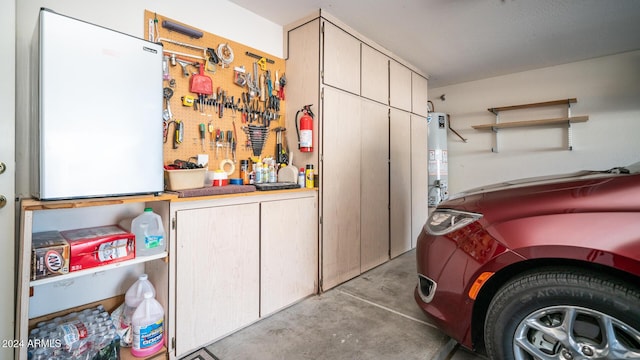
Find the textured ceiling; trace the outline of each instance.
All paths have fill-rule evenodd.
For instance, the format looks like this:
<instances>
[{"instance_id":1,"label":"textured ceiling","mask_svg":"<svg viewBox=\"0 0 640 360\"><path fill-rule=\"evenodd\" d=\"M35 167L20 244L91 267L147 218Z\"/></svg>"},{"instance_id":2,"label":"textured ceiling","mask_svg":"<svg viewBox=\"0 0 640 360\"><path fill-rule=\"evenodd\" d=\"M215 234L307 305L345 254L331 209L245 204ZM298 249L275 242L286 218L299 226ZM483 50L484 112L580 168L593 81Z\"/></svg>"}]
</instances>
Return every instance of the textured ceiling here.
<instances>
[{"instance_id":1,"label":"textured ceiling","mask_svg":"<svg viewBox=\"0 0 640 360\"><path fill-rule=\"evenodd\" d=\"M407 61L429 76L431 88L534 69L640 49L640 0L269 0L229 0L279 25L286 25L322 9Z\"/></svg>"}]
</instances>

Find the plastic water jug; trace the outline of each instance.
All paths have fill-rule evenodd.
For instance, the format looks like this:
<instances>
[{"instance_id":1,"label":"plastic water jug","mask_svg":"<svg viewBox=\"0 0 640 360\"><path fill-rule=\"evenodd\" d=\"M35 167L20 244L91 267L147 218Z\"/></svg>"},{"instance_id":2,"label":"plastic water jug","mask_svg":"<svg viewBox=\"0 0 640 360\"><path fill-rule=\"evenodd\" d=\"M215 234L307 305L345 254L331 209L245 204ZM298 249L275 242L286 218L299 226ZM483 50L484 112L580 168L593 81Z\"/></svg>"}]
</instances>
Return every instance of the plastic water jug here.
<instances>
[{"instance_id":1,"label":"plastic water jug","mask_svg":"<svg viewBox=\"0 0 640 360\"><path fill-rule=\"evenodd\" d=\"M164 346L164 310L161 304L154 299L152 292L144 292L144 299L137 308L133 315L132 321L133 335L133 342L131 350L131 354L136 357L144 357L152 355L158 352Z\"/></svg>"},{"instance_id":2,"label":"plastic water jug","mask_svg":"<svg viewBox=\"0 0 640 360\"><path fill-rule=\"evenodd\" d=\"M152 283L148 280L148 274L141 274L136 282L126 291L125 296L125 301L126 305L134 309L136 309L144 299L144 294L147 292L151 292L154 298L156 293L154 287Z\"/></svg>"},{"instance_id":3,"label":"plastic water jug","mask_svg":"<svg viewBox=\"0 0 640 360\"><path fill-rule=\"evenodd\" d=\"M166 239L161 217L153 212L151 208L145 208L144 212L140 215L133 219L131 226L131 232L135 235L136 249L136 257L143 256L148 256L163 253L166 248Z\"/></svg>"},{"instance_id":4,"label":"plastic water jug","mask_svg":"<svg viewBox=\"0 0 640 360\"><path fill-rule=\"evenodd\" d=\"M151 292L155 298L155 289L152 283L148 279L148 274L141 274L136 282L131 286L129 288L125 294L125 303L123 309L123 316L121 322L121 338L120 345L123 347L131 347L132 343L132 333L130 328L132 324L132 318L135 311L144 299L144 293Z\"/></svg>"}]
</instances>

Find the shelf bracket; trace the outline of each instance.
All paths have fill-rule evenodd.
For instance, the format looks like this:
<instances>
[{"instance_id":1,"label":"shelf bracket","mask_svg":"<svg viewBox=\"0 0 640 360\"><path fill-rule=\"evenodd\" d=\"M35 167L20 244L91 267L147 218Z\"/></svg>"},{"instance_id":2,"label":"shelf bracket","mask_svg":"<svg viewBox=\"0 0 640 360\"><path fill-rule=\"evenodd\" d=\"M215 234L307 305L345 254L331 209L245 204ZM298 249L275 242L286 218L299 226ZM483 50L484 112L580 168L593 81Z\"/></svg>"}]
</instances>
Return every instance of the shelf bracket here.
<instances>
[{"instance_id":1,"label":"shelf bracket","mask_svg":"<svg viewBox=\"0 0 640 360\"><path fill-rule=\"evenodd\" d=\"M573 150L572 139L572 130L571 121L569 120L567 122L567 138L568 150L571 151ZM567 119L571 119L571 101L567 101Z\"/></svg>"},{"instance_id":2,"label":"shelf bracket","mask_svg":"<svg viewBox=\"0 0 640 360\"><path fill-rule=\"evenodd\" d=\"M491 129L494 135L493 136L493 145L491 149L491 152L495 153L499 153L499 144L498 127L495 126L491 128ZM500 120L499 111L496 110L492 108L490 111L495 114L495 123L497 126L500 122Z\"/></svg>"},{"instance_id":3,"label":"shelf bracket","mask_svg":"<svg viewBox=\"0 0 640 360\"><path fill-rule=\"evenodd\" d=\"M493 139L493 144L491 150L493 153L497 153L499 152L498 145L499 147L498 138L498 128L496 127L492 127L491 129L494 134Z\"/></svg>"}]
</instances>

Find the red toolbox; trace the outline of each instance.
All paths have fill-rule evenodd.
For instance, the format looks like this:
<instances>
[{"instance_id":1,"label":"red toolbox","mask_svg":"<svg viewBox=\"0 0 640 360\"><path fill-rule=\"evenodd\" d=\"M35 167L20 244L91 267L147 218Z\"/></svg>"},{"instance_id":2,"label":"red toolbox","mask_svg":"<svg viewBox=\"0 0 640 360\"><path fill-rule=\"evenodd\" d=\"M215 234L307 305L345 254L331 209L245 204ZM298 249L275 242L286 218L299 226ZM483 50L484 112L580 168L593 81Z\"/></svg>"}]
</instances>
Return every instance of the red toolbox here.
<instances>
[{"instance_id":1,"label":"red toolbox","mask_svg":"<svg viewBox=\"0 0 640 360\"><path fill-rule=\"evenodd\" d=\"M135 235L115 225L70 230L61 232L62 236L66 239L70 247L70 271L77 271L135 258Z\"/></svg>"}]
</instances>

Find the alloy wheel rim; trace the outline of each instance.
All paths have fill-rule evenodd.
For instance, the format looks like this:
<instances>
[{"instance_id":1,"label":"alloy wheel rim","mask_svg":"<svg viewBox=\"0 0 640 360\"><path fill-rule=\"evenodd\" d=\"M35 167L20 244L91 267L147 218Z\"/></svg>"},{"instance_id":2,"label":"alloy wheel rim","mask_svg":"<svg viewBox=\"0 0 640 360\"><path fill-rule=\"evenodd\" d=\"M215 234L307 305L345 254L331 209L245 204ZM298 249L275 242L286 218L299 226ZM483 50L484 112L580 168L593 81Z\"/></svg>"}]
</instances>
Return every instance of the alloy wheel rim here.
<instances>
[{"instance_id":1,"label":"alloy wheel rim","mask_svg":"<svg viewBox=\"0 0 640 360\"><path fill-rule=\"evenodd\" d=\"M523 319L517 327L514 335L513 344L514 358L518 360L529 360L533 359L548 360L617 359L640 359L640 331L618 319L598 311L586 308L574 306L553 306L537 310Z\"/></svg>"}]
</instances>

